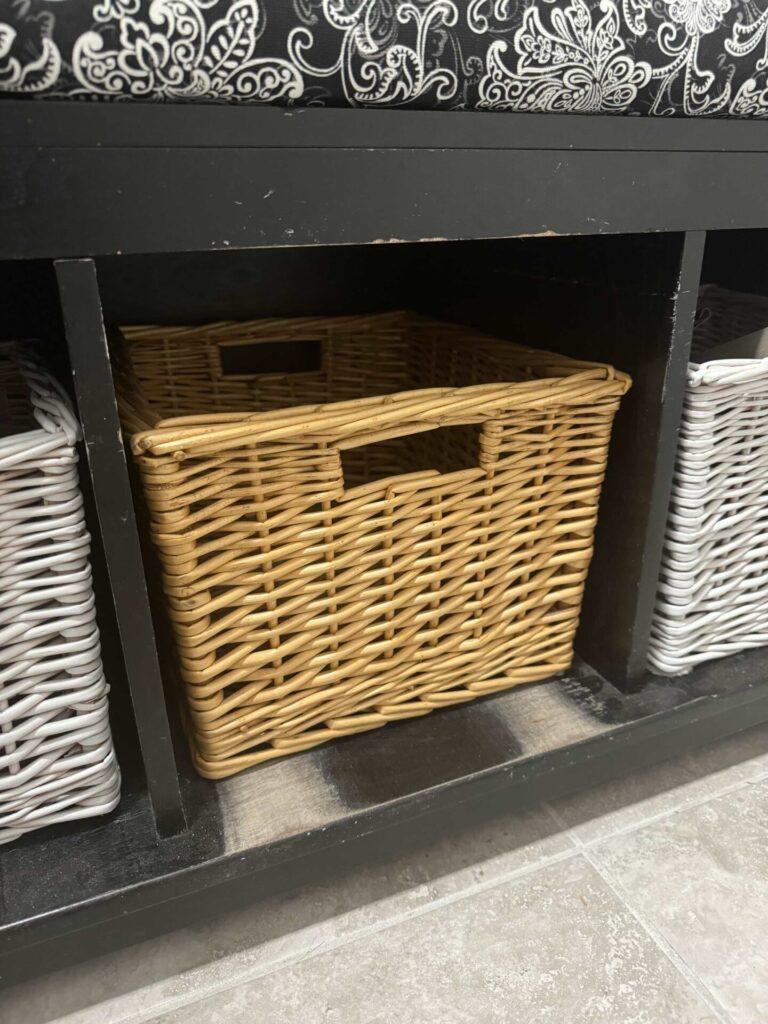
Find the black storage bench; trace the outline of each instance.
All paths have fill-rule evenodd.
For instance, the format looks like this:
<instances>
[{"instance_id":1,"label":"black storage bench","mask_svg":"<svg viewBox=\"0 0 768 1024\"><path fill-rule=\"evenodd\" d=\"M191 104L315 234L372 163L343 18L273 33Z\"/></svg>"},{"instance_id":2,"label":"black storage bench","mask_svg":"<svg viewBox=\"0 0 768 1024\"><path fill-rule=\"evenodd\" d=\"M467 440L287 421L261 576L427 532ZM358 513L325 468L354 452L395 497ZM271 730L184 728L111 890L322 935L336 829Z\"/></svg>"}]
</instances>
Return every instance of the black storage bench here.
<instances>
[{"instance_id":1,"label":"black storage bench","mask_svg":"<svg viewBox=\"0 0 768 1024\"><path fill-rule=\"evenodd\" d=\"M414 842L439 819L466 822L499 807L592 784L768 719L768 653L763 649L732 655L671 678L649 672L647 656L698 293L702 283L768 295L768 127L758 120L768 108L764 62L768 11L728 3L562 0L515 6L502 0L295 0L151 0L32 0L26 5L0 0L0 319L2 339L38 338L76 404L84 439L81 461L105 669L111 688L113 729L124 781L120 806L105 818L38 830L4 848L1 857L0 978L3 983L131 942L218 909L339 871L370 854ZM213 784L190 767L173 692L174 659L157 599L157 571L119 422L109 340L118 326L374 312L405 308L574 357L611 363L634 379L616 420L572 670L562 676L300 753Z\"/></svg>"}]
</instances>

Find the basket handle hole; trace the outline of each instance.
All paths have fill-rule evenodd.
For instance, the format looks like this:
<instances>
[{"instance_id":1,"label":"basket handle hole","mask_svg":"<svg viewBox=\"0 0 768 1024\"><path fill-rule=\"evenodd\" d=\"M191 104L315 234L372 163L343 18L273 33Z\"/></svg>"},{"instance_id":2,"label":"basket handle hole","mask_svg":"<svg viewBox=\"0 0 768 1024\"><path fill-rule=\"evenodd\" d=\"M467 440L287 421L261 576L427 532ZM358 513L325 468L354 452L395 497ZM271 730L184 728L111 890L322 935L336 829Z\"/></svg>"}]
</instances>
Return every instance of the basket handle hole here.
<instances>
[{"instance_id":1,"label":"basket handle hole","mask_svg":"<svg viewBox=\"0 0 768 1024\"><path fill-rule=\"evenodd\" d=\"M349 488L398 476L429 471L445 474L467 469L476 469L479 465L482 424L475 423L450 426L389 438L340 451L345 487Z\"/></svg>"},{"instance_id":2,"label":"basket handle hole","mask_svg":"<svg viewBox=\"0 0 768 1024\"><path fill-rule=\"evenodd\" d=\"M219 345L219 356L221 376L229 378L237 377L246 378L265 375L316 372L322 369L323 344L321 339L315 338L289 339L283 340L265 338L256 340L223 342Z\"/></svg>"}]
</instances>

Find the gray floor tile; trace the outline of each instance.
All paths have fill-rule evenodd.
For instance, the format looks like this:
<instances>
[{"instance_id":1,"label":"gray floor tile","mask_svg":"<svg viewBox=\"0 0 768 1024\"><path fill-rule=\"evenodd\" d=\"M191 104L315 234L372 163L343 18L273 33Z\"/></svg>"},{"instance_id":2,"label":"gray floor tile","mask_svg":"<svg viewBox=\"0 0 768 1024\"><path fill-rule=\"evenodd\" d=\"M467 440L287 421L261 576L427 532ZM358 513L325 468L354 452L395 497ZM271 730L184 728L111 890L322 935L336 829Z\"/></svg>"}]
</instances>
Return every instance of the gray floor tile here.
<instances>
[{"instance_id":1,"label":"gray floor tile","mask_svg":"<svg viewBox=\"0 0 768 1024\"><path fill-rule=\"evenodd\" d=\"M674 949L706 985L736 1024L764 1024L768 1019L768 805L768 782L762 780L697 807L683 810L635 832L614 837L591 849L593 861L626 892L629 902Z\"/></svg>"},{"instance_id":2,"label":"gray floor tile","mask_svg":"<svg viewBox=\"0 0 768 1024\"><path fill-rule=\"evenodd\" d=\"M481 886L552 857L574 852L572 844L543 809L501 814L492 821L479 821L469 829L444 828L438 833L427 832L408 852L396 858L384 850L364 867L348 872L341 880L301 891L232 913L197 928L180 931L0 994L0 1021L16 1024L42 1024L60 1019L68 1024L110 1024L141 1019L153 1005L207 991L209 987L236 980L241 974L294 958L415 911L429 903L473 887Z\"/></svg>"},{"instance_id":3,"label":"gray floor tile","mask_svg":"<svg viewBox=\"0 0 768 1024\"><path fill-rule=\"evenodd\" d=\"M319 955L213 995L206 1000L156 1017L153 1024L286 1024L455 1024L459 1022L559 1024L711 1024L715 1021L704 1002L663 955L593 869L580 856L553 864L534 874L455 901Z\"/></svg>"},{"instance_id":4,"label":"gray floor tile","mask_svg":"<svg viewBox=\"0 0 768 1024\"><path fill-rule=\"evenodd\" d=\"M689 752L682 756L611 782L580 792L553 805L560 820L572 829L581 842L590 843L607 837L617 832L637 827L654 817L716 796L725 789L768 774L768 726L762 726L719 742Z\"/></svg>"}]
</instances>

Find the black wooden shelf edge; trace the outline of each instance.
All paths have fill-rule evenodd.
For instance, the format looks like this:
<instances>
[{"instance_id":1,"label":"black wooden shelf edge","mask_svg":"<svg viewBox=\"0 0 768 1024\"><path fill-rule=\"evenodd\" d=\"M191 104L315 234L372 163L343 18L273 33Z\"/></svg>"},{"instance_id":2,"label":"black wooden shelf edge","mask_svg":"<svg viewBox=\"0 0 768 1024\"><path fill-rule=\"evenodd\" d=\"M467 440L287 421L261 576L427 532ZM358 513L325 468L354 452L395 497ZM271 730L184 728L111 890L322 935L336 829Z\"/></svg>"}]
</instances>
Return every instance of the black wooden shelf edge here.
<instances>
[{"instance_id":1,"label":"black wooden shelf edge","mask_svg":"<svg viewBox=\"0 0 768 1024\"><path fill-rule=\"evenodd\" d=\"M197 103L87 103L63 100L45 103L4 99L0 124L0 146L28 147L57 146L68 148L224 147L258 149L281 147L332 149L354 147L426 149L430 148L622 150L768 152L768 133L764 124L755 119L657 118L595 114L440 111L372 108L288 108L266 105L229 105Z\"/></svg>"},{"instance_id":2,"label":"black wooden shelf edge","mask_svg":"<svg viewBox=\"0 0 768 1024\"><path fill-rule=\"evenodd\" d=\"M0 260L94 256L413 241L768 227L768 201L762 184L768 171L768 131L758 122L578 115L374 110L291 110L205 106L3 101L0 137Z\"/></svg>"},{"instance_id":3,"label":"black wooden shelf edge","mask_svg":"<svg viewBox=\"0 0 768 1024\"><path fill-rule=\"evenodd\" d=\"M0 858L4 918L0 924L0 981L1 985L175 928L227 905L253 901L318 880L368 855L372 835L397 847L414 833L414 820L429 821L448 814L456 828L502 795L506 808L594 784L768 720L768 650L759 650L710 663L679 679L648 678L640 691L621 693L582 663L565 677L526 686L420 720L353 737L266 765L216 784L189 775L182 780L190 829L184 834L163 839L156 835L146 792L136 787L126 792L121 809L99 824L42 831L6 848ZM76 932L77 942L61 941Z\"/></svg>"}]
</instances>

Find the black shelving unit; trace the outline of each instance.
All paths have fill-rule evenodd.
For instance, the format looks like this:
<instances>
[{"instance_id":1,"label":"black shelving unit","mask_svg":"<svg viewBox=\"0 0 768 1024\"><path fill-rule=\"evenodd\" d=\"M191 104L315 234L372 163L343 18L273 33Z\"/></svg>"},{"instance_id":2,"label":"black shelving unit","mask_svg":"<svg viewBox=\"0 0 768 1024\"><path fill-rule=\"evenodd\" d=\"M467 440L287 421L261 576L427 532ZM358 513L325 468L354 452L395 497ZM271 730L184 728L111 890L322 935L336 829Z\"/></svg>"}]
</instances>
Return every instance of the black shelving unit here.
<instances>
[{"instance_id":1,"label":"black shelving unit","mask_svg":"<svg viewBox=\"0 0 768 1024\"><path fill-rule=\"evenodd\" d=\"M132 706L132 722L117 722L126 780L122 804L108 819L33 833L0 852L0 982L5 983L181 925L214 910L328 875L384 845L402 845L447 816L453 821L593 783L768 719L768 653L758 651L707 664L684 678L664 679L647 674L645 660L698 287L713 276L733 288L766 290L768 132L760 123L602 117L84 104L7 101L0 116L0 293L3 335L38 334L45 340L78 401L95 513L92 522L106 569L100 591L103 639L121 716ZM192 322L253 316L366 311L407 306L565 353L609 361L633 374L634 384L617 419L573 671L563 677L283 759L216 784L195 777L186 758L175 702L164 697L174 671L161 615L151 613L156 588L119 426L106 341L111 326L130 322Z\"/></svg>"}]
</instances>

